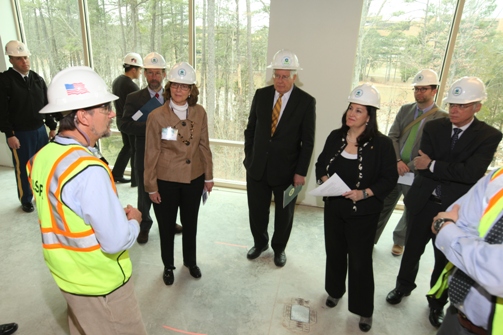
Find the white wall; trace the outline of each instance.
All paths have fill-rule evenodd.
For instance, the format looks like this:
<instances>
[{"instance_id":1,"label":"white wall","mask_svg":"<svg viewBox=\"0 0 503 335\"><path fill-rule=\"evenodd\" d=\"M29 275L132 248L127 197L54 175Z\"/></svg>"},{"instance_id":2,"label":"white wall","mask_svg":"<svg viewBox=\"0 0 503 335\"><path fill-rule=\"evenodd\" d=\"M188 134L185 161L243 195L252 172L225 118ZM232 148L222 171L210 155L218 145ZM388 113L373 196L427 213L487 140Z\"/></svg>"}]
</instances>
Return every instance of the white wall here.
<instances>
[{"instance_id":1,"label":"white wall","mask_svg":"<svg viewBox=\"0 0 503 335\"><path fill-rule=\"evenodd\" d=\"M1 15L0 26L0 72L6 71L10 64L7 57L5 55L5 44L11 40L18 40L19 38L17 35L13 9L10 1L0 1L0 11ZM13 167L11 153L7 145L4 133L0 133L0 165Z\"/></svg>"},{"instance_id":2,"label":"white wall","mask_svg":"<svg viewBox=\"0 0 503 335\"><path fill-rule=\"evenodd\" d=\"M311 166L308 173L307 182L297 201L309 205L323 206L322 200L308 195L307 192L316 187L314 165L331 130L340 127L340 121L347 105L347 98L351 90L351 86L363 0L340 1L328 0L271 0L268 54L268 62L278 50L285 48L295 52L303 69L299 72L297 85L301 88L315 97L317 102L317 112L315 146ZM268 71L269 77L273 73Z\"/></svg>"}]
</instances>

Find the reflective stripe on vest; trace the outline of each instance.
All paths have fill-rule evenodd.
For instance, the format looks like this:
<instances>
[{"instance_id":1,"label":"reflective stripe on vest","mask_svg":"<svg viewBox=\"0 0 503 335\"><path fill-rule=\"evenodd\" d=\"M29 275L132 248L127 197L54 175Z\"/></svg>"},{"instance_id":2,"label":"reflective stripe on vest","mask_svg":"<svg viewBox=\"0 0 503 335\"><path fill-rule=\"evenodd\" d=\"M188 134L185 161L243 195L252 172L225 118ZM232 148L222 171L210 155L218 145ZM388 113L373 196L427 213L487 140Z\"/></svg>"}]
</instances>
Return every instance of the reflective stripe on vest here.
<instances>
[{"instance_id":1,"label":"reflective stripe on vest","mask_svg":"<svg viewBox=\"0 0 503 335\"><path fill-rule=\"evenodd\" d=\"M98 167L106 170L110 178L110 184L117 194L111 171L106 164L92 155L86 148L75 144L65 145L58 143L52 142L43 147L30 161L27 165L27 169L34 195L42 234L44 258L58 286L64 291L75 294L94 296L106 295L125 284L132 275L132 265L127 249L111 255L102 251L91 226L66 205L62 196L65 185L82 172L91 167Z\"/></svg>"},{"instance_id":2,"label":"reflective stripe on vest","mask_svg":"<svg viewBox=\"0 0 503 335\"><path fill-rule=\"evenodd\" d=\"M499 217L503 207L503 187L496 185L494 192L487 196L489 200L480 222L478 229L479 235L481 237L485 236L489 231L492 226ZM493 335L503 335L503 298L499 297L493 297L493 310L488 324L489 326L489 333ZM433 298L439 299L448 287L448 280L452 271L456 268L450 261L448 263L434 286L430 290L427 295ZM493 172L487 187L487 188L492 187L491 183L495 181L498 178L503 178L503 167Z\"/></svg>"}]
</instances>

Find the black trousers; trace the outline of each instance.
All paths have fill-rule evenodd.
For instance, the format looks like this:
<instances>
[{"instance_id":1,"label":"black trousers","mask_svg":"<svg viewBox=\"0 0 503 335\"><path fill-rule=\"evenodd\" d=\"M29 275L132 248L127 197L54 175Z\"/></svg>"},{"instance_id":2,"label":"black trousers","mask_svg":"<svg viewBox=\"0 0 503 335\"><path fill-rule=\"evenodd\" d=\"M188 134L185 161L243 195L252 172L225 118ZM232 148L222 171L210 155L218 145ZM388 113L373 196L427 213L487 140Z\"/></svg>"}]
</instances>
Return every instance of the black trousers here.
<instances>
[{"instance_id":1,"label":"black trousers","mask_svg":"<svg viewBox=\"0 0 503 335\"><path fill-rule=\"evenodd\" d=\"M330 297L340 298L346 293L346 276L348 276L348 308L350 312L365 317L372 317L374 307L374 283L372 254L377 225L380 213L364 215L354 215L352 201L341 197L336 198L328 198L325 203L324 212L325 245L326 253L326 267L325 288Z\"/></svg>"},{"instance_id":2,"label":"black trousers","mask_svg":"<svg viewBox=\"0 0 503 335\"><path fill-rule=\"evenodd\" d=\"M174 262L174 240L178 209L180 209L180 219L183 226L182 244L183 256L183 264L189 267L197 265L196 254L196 242L198 215L204 184L204 175L193 180L188 184L158 180L158 187L161 200L160 204L153 204L155 213L159 227L161 250L161 255L163 263L166 268L175 269Z\"/></svg>"},{"instance_id":3,"label":"black trousers","mask_svg":"<svg viewBox=\"0 0 503 335\"><path fill-rule=\"evenodd\" d=\"M265 178L259 180L251 179L247 173L247 194L249 213L250 228L254 241L254 245L258 248L262 248L268 245L269 239L268 231L269 218L272 194L274 194L275 207L274 232L271 244L273 251L277 253L284 251L288 242L292 230L296 198L294 199L283 209L283 191L290 186L290 183L284 185L274 186L270 186Z\"/></svg>"},{"instance_id":4,"label":"black trousers","mask_svg":"<svg viewBox=\"0 0 503 335\"><path fill-rule=\"evenodd\" d=\"M415 282L419 268L420 259L428 243L432 238L432 245L435 259L435 263L430 282L430 287L434 286L447 263L447 259L443 253L435 247L435 235L431 232L431 227L433 219L438 213L445 210L447 206L438 204L432 201L428 201L422 211L416 214L408 214L409 226L407 232L406 245L397 278L396 288L404 293L409 293L417 287ZM447 297L438 300L432 298L428 298L430 308L440 309L447 303Z\"/></svg>"},{"instance_id":5,"label":"black trousers","mask_svg":"<svg viewBox=\"0 0 503 335\"><path fill-rule=\"evenodd\" d=\"M122 178L125 170L129 160L131 163L131 181L132 185L137 185L136 176L134 172L135 170L134 147L133 143L135 139L134 136L121 132L123 146L117 157L112 172L112 174L115 179Z\"/></svg>"},{"instance_id":6,"label":"black trousers","mask_svg":"<svg viewBox=\"0 0 503 335\"><path fill-rule=\"evenodd\" d=\"M137 181L137 205L138 209L142 214L142 221L140 227L141 231L150 231L153 221L150 214L150 210L152 206L152 202L150 198L148 193L145 191L143 175L144 175L144 170L136 170L136 175L138 176Z\"/></svg>"},{"instance_id":7,"label":"black trousers","mask_svg":"<svg viewBox=\"0 0 503 335\"><path fill-rule=\"evenodd\" d=\"M20 143L20 148L15 150L9 148L11 151L17 186L18 198L22 204L29 203L33 200L33 195L30 184L28 179L26 165L30 158L36 154L40 149L48 143L48 138L47 131L45 126L42 126L35 130L25 131L15 131L15 135L18 139Z\"/></svg>"}]
</instances>

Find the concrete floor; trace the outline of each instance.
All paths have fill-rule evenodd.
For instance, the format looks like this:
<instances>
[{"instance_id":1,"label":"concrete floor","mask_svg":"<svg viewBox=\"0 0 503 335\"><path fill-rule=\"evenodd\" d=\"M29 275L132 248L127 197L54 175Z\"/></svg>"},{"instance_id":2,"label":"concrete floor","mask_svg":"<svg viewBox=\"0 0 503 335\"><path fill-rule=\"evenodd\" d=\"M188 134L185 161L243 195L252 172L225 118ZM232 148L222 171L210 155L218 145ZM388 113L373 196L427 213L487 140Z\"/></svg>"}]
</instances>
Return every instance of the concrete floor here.
<instances>
[{"instance_id":1,"label":"concrete floor","mask_svg":"<svg viewBox=\"0 0 503 335\"><path fill-rule=\"evenodd\" d=\"M198 263L204 276L198 280L193 279L181 261L181 238L177 236L175 244L175 283L171 287L165 286L162 280L163 267L160 256L158 230L153 228L147 245L135 245L130 251L133 263L133 279L144 321L149 335L173 335L178 334L211 335L355 334L362 334L358 327L359 316L347 312L347 297L343 297L338 306L332 309L325 307L324 272L323 212L321 208L297 206L292 237L286 250L288 260L285 268L277 268L273 262L273 253L271 248L255 261L246 260L246 252L253 242L248 228L246 192L215 188L205 206L201 206L198 237ZM53 335L68 334L66 315L66 304L43 260L36 213L23 213L17 200L14 172L11 168L0 167L0 226L2 241L0 248L1 283L0 298L0 323L17 322L20 328L15 335ZM385 297L393 287L401 258L391 256L392 231L402 212L396 211L374 251L374 267L376 287L374 321L370 334L435 334L435 330L429 323L425 296L433 263L432 251L430 245L423 258L417 283L419 287L398 306L386 304ZM117 187L123 204L136 204L136 190L123 183ZM307 322L292 321L292 314L297 319Z\"/></svg>"}]
</instances>

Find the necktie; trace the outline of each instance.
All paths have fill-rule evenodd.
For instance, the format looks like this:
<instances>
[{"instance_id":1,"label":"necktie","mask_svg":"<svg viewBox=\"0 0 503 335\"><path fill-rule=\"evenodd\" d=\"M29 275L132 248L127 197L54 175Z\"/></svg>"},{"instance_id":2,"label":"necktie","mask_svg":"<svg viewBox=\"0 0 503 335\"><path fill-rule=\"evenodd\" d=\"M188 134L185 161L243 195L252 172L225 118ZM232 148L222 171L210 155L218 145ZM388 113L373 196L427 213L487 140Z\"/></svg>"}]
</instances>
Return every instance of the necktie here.
<instances>
[{"instance_id":1,"label":"necktie","mask_svg":"<svg viewBox=\"0 0 503 335\"><path fill-rule=\"evenodd\" d=\"M24 80L27 84L28 82L28 76L24 76Z\"/></svg>"},{"instance_id":2,"label":"necktie","mask_svg":"<svg viewBox=\"0 0 503 335\"><path fill-rule=\"evenodd\" d=\"M157 93L155 93L155 98L159 98L159 94Z\"/></svg>"},{"instance_id":3,"label":"necktie","mask_svg":"<svg viewBox=\"0 0 503 335\"><path fill-rule=\"evenodd\" d=\"M453 275L449 284L449 298L454 305L459 306L463 302L467 295L470 289L475 282L472 278L467 275L462 271L458 269ZM487 235L485 241L490 244L503 244L503 215L493 226Z\"/></svg>"},{"instance_id":4,"label":"necktie","mask_svg":"<svg viewBox=\"0 0 503 335\"><path fill-rule=\"evenodd\" d=\"M454 133L451 138L451 145L450 150L452 151L459 138L459 136L462 131L463 130L459 128L455 128L453 129ZM438 197L441 197L441 185L438 185L435 190L436 193Z\"/></svg>"},{"instance_id":5,"label":"necktie","mask_svg":"<svg viewBox=\"0 0 503 335\"><path fill-rule=\"evenodd\" d=\"M409 163L411 159L411 154L414 143L417 136L417 133L421 122L417 122L410 130L409 134L405 143L401 154L401 158L404 163ZM418 110L417 116L416 118L421 116L424 112L420 110Z\"/></svg>"},{"instance_id":6,"label":"necktie","mask_svg":"<svg viewBox=\"0 0 503 335\"><path fill-rule=\"evenodd\" d=\"M272 115L271 132L271 136L273 135L277 127L277 124L279 119L282 103L282 98L283 94L280 94L273 109Z\"/></svg>"}]
</instances>

